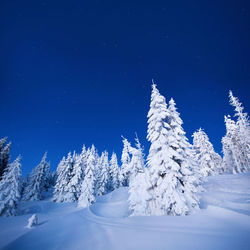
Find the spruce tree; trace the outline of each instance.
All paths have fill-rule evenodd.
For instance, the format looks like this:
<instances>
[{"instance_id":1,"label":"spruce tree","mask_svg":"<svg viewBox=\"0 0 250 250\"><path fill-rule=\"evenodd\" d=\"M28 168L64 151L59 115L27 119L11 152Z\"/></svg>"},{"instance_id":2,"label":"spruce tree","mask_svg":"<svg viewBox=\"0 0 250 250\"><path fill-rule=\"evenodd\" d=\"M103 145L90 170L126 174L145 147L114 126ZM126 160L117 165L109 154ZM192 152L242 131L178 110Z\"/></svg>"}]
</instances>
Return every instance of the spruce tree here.
<instances>
[{"instance_id":1,"label":"spruce tree","mask_svg":"<svg viewBox=\"0 0 250 250\"><path fill-rule=\"evenodd\" d=\"M108 152L104 151L99 159L98 165L99 169L100 169L98 178L96 188L96 195L98 196L106 194L108 190L108 187L109 175L108 171L109 169Z\"/></svg>"},{"instance_id":2,"label":"spruce tree","mask_svg":"<svg viewBox=\"0 0 250 250\"><path fill-rule=\"evenodd\" d=\"M218 174L222 172L221 168L222 160L219 154L217 154L214 150L212 143L210 142L208 137L206 133L200 128L198 131L194 132L193 136L192 134L193 140L193 145L195 152L195 157L198 163L199 167L199 169L203 177L212 176L210 175Z\"/></svg>"},{"instance_id":3,"label":"spruce tree","mask_svg":"<svg viewBox=\"0 0 250 250\"><path fill-rule=\"evenodd\" d=\"M80 155L78 155L74 152L71 160L72 170L68 184L66 186L68 191L68 200L71 202L73 202L77 201L80 195L80 188L82 183L83 177L83 171L84 169L82 167L83 160Z\"/></svg>"},{"instance_id":4,"label":"spruce tree","mask_svg":"<svg viewBox=\"0 0 250 250\"><path fill-rule=\"evenodd\" d=\"M148 180L148 176L146 172L145 166L143 149L139 141L138 137L136 137L136 148L135 148L131 146L129 148L130 153L132 156L131 163L130 161L131 174L129 182L129 207L132 216L140 216L149 215L147 211L148 210L147 203L151 198L151 197L147 189L149 185Z\"/></svg>"},{"instance_id":5,"label":"spruce tree","mask_svg":"<svg viewBox=\"0 0 250 250\"><path fill-rule=\"evenodd\" d=\"M119 186L119 168L116 154L113 152L111 157L109 171L109 190L112 191L115 189L117 189Z\"/></svg>"},{"instance_id":6,"label":"spruce tree","mask_svg":"<svg viewBox=\"0 0 250 250\"><path fill-rule=\"evenodd\" d=\"M88 149L87 156L87 161L85 171L85 176L81 186L81 192L80 196L78 200L78 206L83 208L86 207L90 206L91 204L95 202L95 193L96 179L95 175L96 159L96 152L94 147L93 145L91 149Z\"/></svg>"},{"instance_id":7,"label":"spruce tree","mask_svg":"<svg viewBox=\"0 0 250 250\"><path fill-rule=\"evenodd\" d=\"M61 162L59 164L57 169L57 173L58 175L54 191L53 200L53 201L58 202L70 202L74 201L74 193L69 184L72 177L73 168L72 159L71 153L69 153L66 160L63 158Z\"/></svg>"},{"instance_id":8,"label":"spruce tree","mask_svg":"<svg viewBox=\"0 0 250 250\"><path fill-rule=\"evenodd\" d=\"M129 166L130 172L130 176L129 181L136 176L138 172L144 172L145 164L143 149L139 140L137 136L136 136L135 140L136 144L134 145L137 147L131 147L133 146L129 145L129 152L132 156Z\"/></svg>"},{"instance_id":9,"label":"spruce tree","mask_svg":"<svg viewBox=\"0 0 250 250\"><path fill-rule=\"evenodd\" d=\"M133 177L130 182L129 187L129 200L128 198L129 204L129 208L131 212L131 216L146 216L155 214L153 213L152 213L150 208L149 205L153 198L148 189L149 185L150 186L148 170L149 169L145 168L137 172L136 176Z\"/></svg>"},{"instance_id":10,"label":"spruce tree","mask_svg":"<svg viewBox=\"0 0 250 250\"><path fill-rule=\"evenodd\" d=\"M198 207L198 199L196 195L197 190L196 185L197 178L194 176L195 170L195 164L192 159L192 155L191 146L188 142L183 129L182 128L182 121L179 116L179 114L176 110L174 100L170 101L168 110L165 99L159 92L154 83L153 82L150 109L148 115L148 133L147 138L151 143L148 159L149 171L149 181L150 185L148 189L152 198L147 202L148 204L146 213L153 215L186 215L192 213L193 210Z\"/></svg>"},{"instance_id":11,"label":"spruce tree","mask_svg":"<svg viewBox=\"0 0 250 250\"><path fill-rule=\"evenodd\" d=\"M7 139L7 137L3 137L5 138L0 139L0 181L2 178L3 174L9 163L10 158L10 154L11 142L7 144L6 145Z\"/></svg>"},{"instance_id":12,"label":"spruce tree","mask_svg":"<svg viewBox=\"0 0 250 250\"><path fill-rule=\"evenodd\" d=\"M17 215L18 203L20 199L21 195L22 180L21 173L21 165L20 161L22 156L18 156L16 160L10 164L8 166L5 170L3 177L0 183L0 216L13 216Z\"/></svg>"},{"instance_id":13,"label":"spruce tree","mask_svg":"<svg viewBox=\"0 0 250 250\"><path fill-rule=\"evenodd\" d=\"M129 166L131 159L130 160L129 148L130 144L126 138L122 137L123 139L123 147L121 159L122 166L121 164L121 169L119 177L119 181L121 186L128 186L129 182L129 178L130 172Z\"/></svg>"},{"instance_id":14,"label":"spruce tree","mask_svg":"<svg viewBox=\"0 0 250 250\"><path fill-rule=\"evenodd\" d=\"M50 164L46 161L47 155L47 153L45 153L41 161L37 167L33 169L32 173L28 176L27 183L24 190L23 196L23 200L40 200L44 198L44 192L48 191L48 189L50 186L51 177L50 174Z\"/></svg>"},{"instance_id":15,"label":"spruce tree","mask_svg":"<svg viewBox=\"0 0 250 250\"><path fill-rule=\"evenodd\" d=\"M234 146L235 165L233 167L233 171L234 173L238 173L245 172L249 170L250 160L250 126L248 117L247 113L244 113L244 108L238 99L238 98L233 96L232 91L229 91L229 96L230 104L233 106L235 111L235 115L234 115L237 119L236 124L236 128L234 134L232 138L232 143Z\"/></svg>"},{"instance_id":16,"label":"spruce tree","mask_svg":"<svg viewBox=\"0 0 250 250\"><path fill-rule=\"evenodd\" d=\"M150 109L148 113L148 130L147 139L151 144L148 157L147 159L149 168L149 181L150 185L148 189L152 198L148 202L146 214L155 215L165 215L167 214L178 215L188 214L188 208L182 190L182 186L180 169L180 165L174 160L172 156L175 152L169 145L168 137L170 128L169 124L167 122L167 118L169 113L165 99L159 92L155 84L153 82L152 87Z\"/></svg>"},{"instance_id":17,"label":"spruce tree","mask_svg":"<svg viewBox=\"0 0 250 250\"><path fill-rule=\"evenodd\" d=\"M180 115L177 111L175 102L172 97L169 103L169 108L168 106L169 115L167 119L169 124L170 128L168 139L168 143L171 147L171 151L174 150L171 158L180 166L181 177L180 178L184 195L189 208L189 215L193 210L198 209L198 205L199 201L198 197L197 192L202 190L201 183L201 175L198 167L198 163L194 156L195 154L192 145L188 141L188 139L184 130L182 127L183 122Z\"/></svg>"},{"instance_id":18,"label":"spruce tree","mask_svg":"<svg viewBox=\"0 0 250 250\"><path fill-rule=\"evenodd\" d=\"M222 139L223 151L223 170L224 172L233 173L241 173L246 171L247 169L243 163L241 162L245 162L240 159L245 159L244 155L245 154L241 155L241 142L239 137L237 124L236 124L234 120L232 120L230 116L225 116L226 134Z\"/></svg>"}]
</instances>

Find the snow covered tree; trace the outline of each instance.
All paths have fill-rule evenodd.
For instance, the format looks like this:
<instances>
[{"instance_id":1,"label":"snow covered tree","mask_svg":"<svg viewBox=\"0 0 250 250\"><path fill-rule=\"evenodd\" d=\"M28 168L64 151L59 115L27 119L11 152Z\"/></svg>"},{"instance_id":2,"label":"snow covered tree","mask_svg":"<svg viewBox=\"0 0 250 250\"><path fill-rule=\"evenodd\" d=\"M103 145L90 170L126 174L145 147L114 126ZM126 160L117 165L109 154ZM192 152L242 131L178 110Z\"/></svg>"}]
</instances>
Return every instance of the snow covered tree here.
<instances>
[{"instance_id":1,"label":"snow covered tree","mask_svg":"<svg viewBox=\"0 0 250 250\"><path fill-rule=\"evenodd\" d=\"M79 198L81 194L81 187L84 177L84 172L86 167L87 159L87 152L85 146L83 146L81 154L79 155L74 154L72 164L73 164L72 177L69 182L69 187L71 187L72 192L74 195L74 200L71 201L77 201Z\"/></svg>"},{"instance_id":2,"label":"snow covered tree","mask_svg":"<svg viewBox=\"0 0 250 250\"><path fill-rule=\"evenodd\" d=\"M212 175L221 173L221 166L222 160L219 154L217 154L214 150L212 143L210 142L208 137L206 133L200 128L198 131L194 132L193 136L192 134L193 140L193 145L195 152L195 159L197 160L199 167L199 169L203 177L211 176Z\"/></svg>"},{"instance_id":3,"label":"snow covered tree","mask_svg":"<svg viewBox=\"0 0 250 250\"><path fill-rule=\"evenodd\" d=\"M235 152L237 152L236 141L235 136L237 128L236 124L235 123L230 117L231 116L225 116L226 135L222 138L223 152L223 162L222 164L223 172L227 172L232 173L234 168L237 164L235 162Z\"/></svg>"},{"instance_id":4,"label":"snow covered tree","mask_svg":"<svg viewBox=\"0 0 250 250\"><path fill-rule=\"evenodd\" d=\"M71 171L70 175L69 180L65 187L65 190L67 190L67 198L69 202L73 202L77 201L80 195L80 188L82 181L83 175L83 171L81 163L82 163L82 160L79 155L78 155L74 152L71 158L70 164L71 166Z\"/></svg>"},{"instance_id":5,"label":"snow covered tree","mask_svg":"<svg viewBox=\"0 0 250 250\"><path fill-rule=\"evenodd\" d=\"M159 92L154 83L153 82L150 107L148 114L148 132L147 139L151 144L148 157L149 175L149 181L150 185L148 189L152 197L148 202L146 214L155 215L164 215L168 214L179 215L187 214L188 210L184 196L183 197L180 169L180 165L171 157L175 151L169 145L168 138L170 127L167 121L169 113L165 99Z\"/></svg>"},{"instance_id":6,"label":"snow covered tree","mask_svg":"<svg viewBox=\"0 0 250 250\"><path fill-rule=\"evenodd\" d=\"M5 138L0 139L0 181L2 177L4 172L7 167L9 163L10 158L10 154L11 142L6 145L7 139L7 137L3 137Z\"/></svg>"},{"instance_id":7,"label":"snow covered tree","mask_svg":"<svg viewBox=\"0 0 250 250\"><path fill-rule=\"evenodd\" d=\"M135 148L131 146L129 147L129 151L132 156L132 158L130 164L131 173L129 181L129 208L131 212L131 215L136 216L141 216L148 215L147 212L147 201L151 199L151 197L147 189L150 186L148 182L148 176L146 172L144 161L144 156L143 149L139 141L138 137L136 137L136 148Z\"/></svg>"},{"instance_id":8,"label":"snow covered tree","mask_svg":"<svg viewBox=\"0 0 250 250\"><path fill-rule=\"evenodd\" d=\"M66 163L66 159L64 155L61 161L60 161L56 169L56 173L55 171L56 175L55 173L56 177L55 176L56 180L56 182L58 178L61 173L65 167Z\"/></svg>"},{"instance_id":9,"label":"snow covered tree","mask_svg":"<svg viewBox=\"0 0 250 250\"><path fill-rule=\"evenodd\" d=\"M198 199L196 195L197 190L195 186L196 178L194 175L193 163L191 157L191 151L187 149L192 147L188 142L182 127L182 120L180 119L179 114L176 110L174 100L170 101L168 110L165 99L159 92L154 83L153 82L150 109L148 115L148 133L147 138L151 143L148 159L149 171L149 181L150 185L148 189L152 198L148 202L146 214L155 215L186 215L192 213L193 209L198 208Z\"/></svg>"},{"instance_id":10,"label":"snow covered tree","mask_svg":"<svg viewBox=\"0 0 250 250\"><path fill-rule=\"evenodd\" d=\"M136 142L136 146L135 148L133 147L129 144L129 148L128 146L129 152L132 156L130 163L129 162L130 175L129 182L130 180L130 179L136 176L138 172L144 172L145 164L143 149L137 136L136 136L135 140Z\"/></svg>"},{"instance_id":11,"label":"snow covered tree","mask_svg":"<svg viewBox=\"0 0 250 250\"><path fill-rule=\"evenodd\" d=\"M0 183L0 216L12 216L17 215L17 210L19 199L20 201L21 193L22 180L21 173L21 165L20 161L22 156L18 156L16 160L10 164L9 164L4 173L2 179Z\"/></svg>"},{"instance_id":12,"label":"snow covered tree","mask_svg":"<svg viewBox=\"0 0 250 250\"><path fill-rule=\"evenodd\" d=\"M59 164L57 169L57 173L58 175L54 191L53 201L58 202L70 202L75 201L75 198L74 193L70 185L69 184L72 177L73 167L73 160L71 154L69 152L66 161L64 157L61 162Z\"/></svg>"},{"instance_id":13,"label":"snow covered tree","mask_svg":"<svg viewBox=\"0 0 250 250\"><path fill-rule=\"evenodd\" d=\"M247 113L245 113L243 112L244 108L237 97L234 97L232 91L229 91L230 104L235 108L235 115L233 116L237 117L237 122L236 122L238 129L239 136L241 141L242 150L244 150L246 155L248 155L248 159L249 159L250 149L250 124L249 119Z\"/></svg>"},{"instance_id":14,"label":"snow covered tree","mask_svg":"<svg viewBox=\"0 0 250 250\"><path fill-rule=\"evenodd\" d=\"M96 179L95 175L96 159L96 152L94 147L93 145L91 149L88 149L87 155L87 162L85 170L85 176L81 186L81 192L80 196L78 200L78 206L83 207L87 207L91 205L91 204L95 202L95 191Z\"/></svg>"},{"instance_id":15,"label":"snow covered tree","mask_svg":"<svg viewBox=\"0 0 250 250\"><path fill-rule=\"evenodd\" d=\"M107 193L108 189L109 173L108 174L109 167L108 152L104 151L99 159L99 161L98 165L100 170L99 169L98 181L97 179L96 190L96 195L98 196L103 195Z\"/></svg>"},{"instance_id":16,"label":"snow covered tree","mask_svg":"<svg viewBox=\"0 0 250 250\"><path fill-rule=\"evenodd\" d=\"M119 168L116 154L113 152L111 157L109 171L109 190L111 191L118 188L119 186Z\"/></svg>"},{"instance_id":17,"label":"snow covered tree","mask_svg":"<svg viewBox=\"0 0 250 250\"><path fill-rule=\"evenodd\" d=\"M242 112L244 109L242 105L239 101L238 98L233 96L232 91L229 91L229 95L230 103L234 108L235 112L235 117L237 117L237 119L236 124L235 122L236 128L235 127L234 132L231 137L231 147L233 151L234 158L233 173L238 173L245 172L249 170L250 160L250 126L248 117L247 113Z\"/></svg>"},{"instance_id":18,"label":"snow covered tree","mask_svg":"<svg viewBox=\"0 0 250 250\"><path fill-rule=\"evenodd\" d=\"M234 173L240 173L244 172L249 171L250 159L250 128L249 121L247 113L244 113L242 104L239 102L238 98L233 96L232 91L229 91L229 96L230 104L234 107L235 115L233 116L237 117L237 121L232 120L230 116L225 117L226 135L222 138L223 150L223 165L224 171Z\"/></svg>"},{"instance_id":19,"label":"snow covered tree","mask_svg":"<svg viewBox=\"0 0 250 250\"><path fill-rule=\"evenodd\" d=\"M23 200L40 200L44 198L43 195L46 190L47 192L50 185L51 178L50 173L50 164L46 161L47 155L47 153L45 153L41 161L38 166L34 169L33 169L32 173L28 176L28 180L24 190L23 196Z\"/></svg>"},{"instance_id":20,"label":"snow covered tree","mask_svg":"<svg viewBox=\"0 0 250 250\"><path fill-rule=\"evenodd\" d=\"M150 185L149 179L148 170L149 169L145 168L136 173L138 174L131 179L129 186L129 200L128 198L129 204L129 208L131 212L131 216L147 216L152 214L149 205L149 201L153 200L152 196L149 191L148 188Z\"/></svg>"},{"instance_id":21,"label":"snow covered tree","mask_svg":"<svg viewBox=\"0 0 250 250\"><path fill-rule=\"evenodd\" d=\"M119 181L121 186L128 186L129 180L130 171L129 166L131 160L130 157L129 152L129 148L130 144L127 139L123 137L123 147L121 159L122 165L121 164L121 169L119 177Z\"/></svg>"},{"instance_id":22,"label":"snow covered tree","mask_svg":"<svg viewBox=\"0 0 250 250\"><path fill-rule=\"evenodd\" d=\"M182 127L183 122L180 115L177 111L175 101L171 98L168 109L169 115L167 119L170 127L168 139L168 143L171 149L172 153L171 157L180 167L181 176L180 178L182 186L186 201L188 205L189 212L187 213L192 213L193 210L198 209L198 205L199 201L197 194L197 192L203 190L201 186L200 187L201 181L201 176L200 172L198 168L198 162L195 160L193 146L189 143L184 130Z\"/></svg>"}]
</instances>

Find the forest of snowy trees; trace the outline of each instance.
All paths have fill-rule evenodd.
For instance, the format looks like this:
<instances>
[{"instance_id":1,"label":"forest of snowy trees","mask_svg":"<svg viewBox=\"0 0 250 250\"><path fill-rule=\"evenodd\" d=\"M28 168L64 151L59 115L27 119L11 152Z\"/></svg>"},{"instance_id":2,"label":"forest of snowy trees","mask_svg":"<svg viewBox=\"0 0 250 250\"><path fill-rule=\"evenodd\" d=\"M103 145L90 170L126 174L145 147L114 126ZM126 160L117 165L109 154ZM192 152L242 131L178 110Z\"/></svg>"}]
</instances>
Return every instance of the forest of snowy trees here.
<instances>
[{"instance_id":1,"label":"forest of snowy trees","mask_svg":"<svg viewBox=\"0 0 250 250\"><path fill-rule=\"evenodd\" d=\"M74 151L61 159L55 172L51 173L50 164L47 160L47 153L42 157L41 161L26 178L22 178L21 167L21 155L12 162L10 160L11 143L7 143L7 138L0 139L0 216L13 216L18 214L18 202L41 200L52 196L52 202L76 202L78 206L83 208L92 205L98 196L104 195L123 186L127 186L129 191L129 205L131 216L172 215L188 215L194 213L199 207L199 192L204 191L202 185L207 176L222 174L226 173L230 174L241 173L249 171L250 151L250 127L248 115L244 111L239 99L229 92L229 102L235 113L234 118L225 115L226 134L222 139L223 157L216 153L205 131L200 128L192 134L193 142L189 141L182 126L183 122L177 110L176 104L172 97L168 102L161 94L153 82L150 107L147 117L148 121L147 139L150 144L149 154L145 156L144 149L136 135L134 143L129 142L126 138L122 137L123 148L121 156L121 166L114 151L110 156L106 150L100 154L93 144L91 147L84 146L79 154Z\"/></svg>"}]
</instances>

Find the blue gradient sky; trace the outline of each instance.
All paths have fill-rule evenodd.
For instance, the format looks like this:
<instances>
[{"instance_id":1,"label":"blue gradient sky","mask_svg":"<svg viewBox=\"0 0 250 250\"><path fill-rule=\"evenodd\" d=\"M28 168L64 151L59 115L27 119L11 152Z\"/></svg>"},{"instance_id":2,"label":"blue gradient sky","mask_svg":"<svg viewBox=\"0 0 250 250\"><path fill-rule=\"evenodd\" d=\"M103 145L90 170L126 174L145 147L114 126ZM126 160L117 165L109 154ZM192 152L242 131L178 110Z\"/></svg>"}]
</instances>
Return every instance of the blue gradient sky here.
<instances>
[{"instance_id":1,"label":"blue gradient sky","mask_svg":"<svg viewBox=\"0 0 250 250\"><path fill-rule=\"evenodd\" d=\"M250 105L249 97L250 81L250 6L249 1L131 1L11 1L3 0L0 5L0 137L7 136L13 142L12 159L19 153L23 156L22 162L24 174L31 170L40 160L44 152L48 150L48 157L54 170L63 155L74 149L80 151L83 144L90 146L93 142L100 151L107 149L110 153L114 150L120 156L122 147L121 134L132 141L136 131L147 152L149 146L146 140L147 120L146 116L149 108L151 86L151 79L154 78L160 91L167 99L174 98L184 123L184 128L189 138L193 131L201 127L205 129L217 151L221 152L221 138L225 132L223 115L233 113L228 103L228 90L232 89L235 95L239 97L248 112Z\"/></svg>"}]
</instances>

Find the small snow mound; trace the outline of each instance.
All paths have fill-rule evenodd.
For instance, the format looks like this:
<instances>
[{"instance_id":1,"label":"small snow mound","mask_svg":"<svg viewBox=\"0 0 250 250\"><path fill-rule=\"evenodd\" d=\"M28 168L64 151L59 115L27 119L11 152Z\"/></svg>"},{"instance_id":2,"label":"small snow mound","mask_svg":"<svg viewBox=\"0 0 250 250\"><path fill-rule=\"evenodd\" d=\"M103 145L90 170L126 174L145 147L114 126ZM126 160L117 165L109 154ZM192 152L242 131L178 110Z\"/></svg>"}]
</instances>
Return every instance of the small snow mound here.
<instances>
[{"instance_id":1,"label":"small snow mound","mask_svg":"<svg viewBox=\"0 0 250 250\"><path fill-rule=\"evenodd\" d=\"M96 202L90 207L90 211L97 216L99 216L109 218L120 218L129 216L128 197L128 188L122 187L104 196L98 198Z\"/></svg>"}]
</instances>

